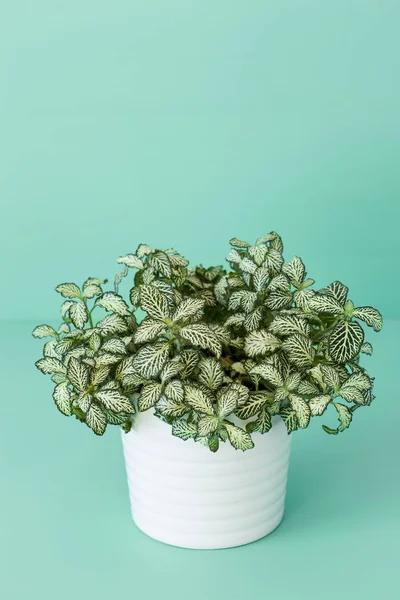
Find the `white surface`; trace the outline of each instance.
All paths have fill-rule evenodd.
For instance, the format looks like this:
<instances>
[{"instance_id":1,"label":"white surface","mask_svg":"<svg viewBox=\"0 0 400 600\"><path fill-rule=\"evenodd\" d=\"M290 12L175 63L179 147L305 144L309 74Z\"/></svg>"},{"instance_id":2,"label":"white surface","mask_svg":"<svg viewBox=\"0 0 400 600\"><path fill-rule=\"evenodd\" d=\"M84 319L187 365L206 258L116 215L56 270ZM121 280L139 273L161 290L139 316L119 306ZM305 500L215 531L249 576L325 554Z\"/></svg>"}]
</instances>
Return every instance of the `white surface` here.
<instances>
[{"instance_id":1,"label":"white surface","mask_svg":"<svg viewBox=\"0 0 400 600\"><path fill-rule=\"evenodd\" d=\"M192 440L184 441L171 435L171 426L157 419L150 411L135 415L134 425L130 433L122 435L132 514L135 523L146 534L165 543L188 548L211 549L239 546L262 538L277 527L283 517L291 439L280 417L273 417L273 428L266 434L252 434L255 445L254 449L244 452L234 450L229 442L221 443L217 453L213 453L207 448Z\"/></svg>"}]
</instances>

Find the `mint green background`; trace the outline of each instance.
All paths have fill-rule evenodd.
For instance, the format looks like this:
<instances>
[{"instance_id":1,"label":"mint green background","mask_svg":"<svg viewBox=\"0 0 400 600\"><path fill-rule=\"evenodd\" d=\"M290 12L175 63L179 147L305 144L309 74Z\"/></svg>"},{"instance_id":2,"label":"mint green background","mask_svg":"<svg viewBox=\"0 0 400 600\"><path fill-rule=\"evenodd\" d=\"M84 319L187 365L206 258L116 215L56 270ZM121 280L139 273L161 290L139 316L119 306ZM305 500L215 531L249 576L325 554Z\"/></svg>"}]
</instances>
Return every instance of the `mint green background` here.
<instances>
[{"instance_id":1,"label":"mint green background","mask_svg":"<svg viewBox=\"0 0 400 600\"><path fill-rule=\"evenodd\" d=\"M400 545L398 441L399 412L395 374L400 327L398 310L400 91L400 4L394 0L278 1L129 0L69 2L15 0L2 6L0 24L0 191L1 213L0 257L1 287L0 363L2 410L0 425L0 597L6 600L132 597L189 599L263 597L304 599L363 598L396 599ZM118 430L99 440L76 422L62 417L52 406L50 383L31 366L40 353L40 343L29 337L35 323L57 319L59 302L52 288L63 280L81 281L89 275L113 278L117 257L144 241L160 247L174 246L195 262L222 263L233 235L251 240L273 229L284 237L286 258L299 254L320 286L338 278L350 286L355 303L377 305L386 317L383 333L369 335L376 351L370 362L378 397L370 409L357 412L352 430L335 439L322 433L319 419L294 437L285 520L274 534L252 545L227 551L193 552L165 546L147 538L131 524Z\"/></svg>"}]
</instances>

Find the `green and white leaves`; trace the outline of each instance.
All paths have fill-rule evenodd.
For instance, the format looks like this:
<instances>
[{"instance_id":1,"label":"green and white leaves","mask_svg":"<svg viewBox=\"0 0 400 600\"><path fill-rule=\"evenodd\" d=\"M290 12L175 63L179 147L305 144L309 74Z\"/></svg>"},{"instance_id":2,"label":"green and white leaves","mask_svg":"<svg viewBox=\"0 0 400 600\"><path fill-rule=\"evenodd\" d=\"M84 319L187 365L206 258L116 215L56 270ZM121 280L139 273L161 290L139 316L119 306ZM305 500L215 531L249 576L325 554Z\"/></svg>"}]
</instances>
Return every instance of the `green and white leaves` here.
<instances>
[{"instance_id":1,"label":"green and white leaves","mask_svg":"<svg viewBox=\"0 0 400 600\"><path fill-rule=\"evenodd\" d=\"M72 412L72 395L70 390L68 386L68 382L60 383L55 386L53 393L53 398L55 403L57 407L63 414L67 416L71 416Z\"/></svg>"},{"instance_id":2,"label":"green and white leaves","mask_svg":"<svg viewBox=\"0 0 400 600\"><path fill-rule=\"evenodd\" d=\"M215 416L215 415L211 399L202 389L196 386L192 385L185 385L185 402L198 413L212 415L210 416Z\"/></svg>"},{"instance_id":3,"label":"green and white leaves","mask_svg":"<svg viewBox=\"0 0 400 600\"><path fill-rule=\"evenodd\" d=\"M251 357L260 356L264 356L268 352L274 352L281 346L282 342L278 337L266 330L259 330L251 333L246 337L245 342L245 350L247 355Z\"/></svg>"},{"instance_id":4,"label":"green and white leaves","mask_svg":"<svg viewBox=\"0 0 400 600\"><path fill-rule=\"evenodd\" d=\"M168 299L158 288L152 285L146 285L141 287L140 294L141 308L148 313L149 316L160 321L163 321L170 316L170 311Z\"/></svg>"},{"instance_id":5,"label":"green and white leaves","mask_svg":"<svg viewBox=\"0 0 400 600\"><path fill-rule=\"evenodd\" d=\"M339 363L344 363L355 357L360 351L364 338L364 333L361 327L357 322L339 321L336 325L329 337L329 352L333 360Z\"/></svg>"},{"instance_id":6,"label":"green and white leaves","mask_svg":"<svg viewBox=\"0 0 400 600\"><path fill-rule=\"evenodd\" d=\"M209 326L204 323L194 323L182 327L180 331L180 336L185 340L197 347L211 350L218 358L221 354L222 349L221 344L216 335Z\"/></svg>"},{"instance_id":7,"label":"green and white leaves","mask_svg":"<svg viewBox=\"0 0 400 600\"><path fill-rule=\"evenodd\" d=\"M80 302L73 302L69 309L69 314L72 321L75 327L82 329L87 321L89 317L87 308L84 302L78 301Z\"/></svg>"},{"instance_id":8,"label":"green and white leaves","mask_svg":"<svg viewBox=\"0 0 400 600\"><path fill-rule=\"evenodd\" d=\"M56 287L56 291L60 293L63 297L70 298L81 298L81 293L80 289L76 284L72 283L65 283L61 284Z\"/></svg>"},{"instance_id":9,"label":"green and white leaves","mask_svg":"<svg viewBox=\"0 0 400 600\"><path fill-rule=\"evenodd\" d=\"M254 443L249 433L248 433L239 427L229 422L225 421L224 425L227 431L229 439L232 445L235 449L245 451L254 448Z\"/></svg>"},{"instance_id":10,"label":"green and white leaves","mask_svg":"<svg viewBox=\"0 0 400 600\"><path fill-rule=\"evenodd\" d=\"M357 318L363 321L377 332L381 330L383 321L382 316L378 310L374 308L369 306L359 307L354 309L353 313L353 317Z\"/></svg>"},{"instance_id":11,"label":"green and white leaves","mask_svg":"<svg viewBox=\"0 0 400 600\"><path fill-rule=\"evenodd\" d=\"M86 421L87 425L91 428L96 435L102 435L105 431L107 424L107 417L98 405L92 403L87 412L86 417Z\"/></svg>"},{"instance_id":12,"label":"green and white leaves","mask_svg":"<svg viewBox=\"0 0 400 600\"><path fill-rule=\"evenodd\" d=\"M88 385L89 379L89 372L87 368L76 358L72 357L68 364L67 372L67 376L71 384L80 392L85 391Z\"/></svg>"},{"instance_id":13,"label":"green and white leaves","mask_svg":"<svg viewBox=\"0 0 400 600\"><path fill-rule=\"evenodd\" d=\"M47 325L39 325L33 330L32 335L37 338L54 337L55 339L58 335L56 331L51 326Z\"/></svg>"},{"instance_id":14,"label":"green and white leaves","mask_svg":"<svg viewBox=\"0 0 400 600\"><path fill-rule=\"evenodd\" d=\"M106 310L121 316L129 316L130 314L129 308L128 306L121 296L113 292L105 292L101 297L96 300L96 306L102 307Z\"/></svg>"},{"instance_id":15,"label":"green and white leaves","mask_svg":"<svg viewBox=\"0 0 400 600\"><path fill-rule=\"evenodd\" d=\"M311 339L301 334L293 334L286 338L282 347L287 354L290 362L300 368L310 366L313 362L315 354Z\"/></svg>"},{"instance_id":16,"label":"green and white leaves","mask_svg":"<svg viewBox=\"0 0 400 600\"><path fill-rule=\"evenodd\" d=\"M134 358L133 365L134 369L142 376L146 378L154 377L158 375L168 359L169 353L169 347L168 343L159 342L152 345L148 344L140 348Z\"/></svg>"}]
</instances>

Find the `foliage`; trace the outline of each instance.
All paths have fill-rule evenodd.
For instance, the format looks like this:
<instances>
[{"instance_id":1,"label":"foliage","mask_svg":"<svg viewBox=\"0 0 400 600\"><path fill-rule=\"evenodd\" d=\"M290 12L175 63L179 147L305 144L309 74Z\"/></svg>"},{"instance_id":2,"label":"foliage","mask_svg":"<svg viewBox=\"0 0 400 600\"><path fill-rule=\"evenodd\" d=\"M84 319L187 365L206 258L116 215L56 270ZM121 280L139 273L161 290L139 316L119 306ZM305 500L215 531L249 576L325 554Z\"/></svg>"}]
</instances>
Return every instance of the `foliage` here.
<instances>
[{"instance_id":1,"label":"foliage","mask_svg":"<svg viewBox=\"0 0 400 600\"><path fill-rule=\"evenodd\" d=\"M135 253L117 259L124 269L115 279L114 291L102 291L106 280L90 278L80 287L72 283L62 283L55 289L66 299L61 306L62 323L57 330L47 325L39 325L33 332L34 337L51 339L44 345L43 356L35 365L44 373L50 374L55 385L53 396L55 404L64 415L74 415L101 436L109 423L129 431L135 411L153 410L155 416L170 424L174 435L186 440L191 438L217 452L220 443L228 440L235 449L247 450L254 446L252 434L269 432L274 414L281 416L289 432L308 426L311 417L324 415L330 405L337 411L339 422L337 428L323 427L326 432L336 434L348 428L356 409L371 404L373 381L359 361L361 353L372 354L372 345L364 340L364 330L359 320L379 332L383 317L371 306L357 307L348 298L348 288L337 280L319 291L311 290L314 280L307 278L304 264L298 256L285 264L281 238L274 231L252 244L233 238L227 260L230 267L190 267L187 260L174 250L155 250L141 243ZM118 292L121 280L133 273L133 282L127 303ZM92 312L101 308L108 313L94 324ZM138 314L146 315L139 323Z\"/></svg>"}]
</instances>

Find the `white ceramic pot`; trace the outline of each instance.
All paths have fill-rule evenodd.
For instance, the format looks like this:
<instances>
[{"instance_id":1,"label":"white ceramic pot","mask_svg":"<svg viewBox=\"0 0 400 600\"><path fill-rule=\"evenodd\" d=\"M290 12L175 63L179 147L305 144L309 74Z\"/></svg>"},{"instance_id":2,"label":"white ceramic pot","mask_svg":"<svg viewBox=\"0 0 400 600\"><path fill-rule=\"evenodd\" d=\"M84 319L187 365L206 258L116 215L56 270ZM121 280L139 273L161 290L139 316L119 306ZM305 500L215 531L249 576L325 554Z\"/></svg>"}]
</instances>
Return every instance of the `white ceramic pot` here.
<instances>
[{"instance_id":1,"label":"white ceramic pot","mask_svg":"<svg viewBox=\"0 0 400 600\"><path fill-rule=\"evenodd\" d=\"M267 434L252 433L255 448L244 452L235 450L229 442L221 443L218 451L214 454L206 447L192 440L184 441L172 435L170 426L154 416L151 411L136 414L131 432L122 436L133 520L140 529L149 536L167 544L194 549L212 549L232 547L249 543L267 535L279 525L283 517L291 439L281 418L273 416L273 426Z\"/></svg>"}]
</instances>

